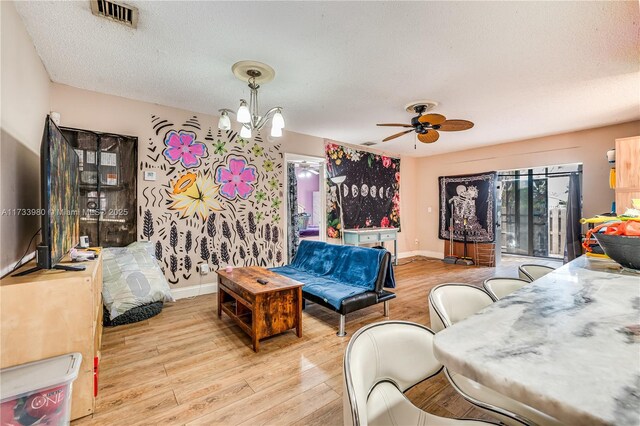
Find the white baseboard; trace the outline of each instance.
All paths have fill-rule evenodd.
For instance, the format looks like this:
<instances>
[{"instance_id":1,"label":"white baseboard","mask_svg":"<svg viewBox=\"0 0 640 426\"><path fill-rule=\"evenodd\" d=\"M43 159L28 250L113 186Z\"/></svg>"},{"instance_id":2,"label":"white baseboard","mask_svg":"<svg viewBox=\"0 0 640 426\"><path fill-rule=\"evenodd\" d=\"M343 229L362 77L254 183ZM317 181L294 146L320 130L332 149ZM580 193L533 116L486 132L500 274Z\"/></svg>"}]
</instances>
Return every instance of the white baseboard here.
<instances>
[{"instance_id":1,"label":"white baseboard","mask_svg":"<svg viewBox=\"0 0 640 426\"><path fill-rule=\"evenodd\" d=\"M207 294L216 293L218 288L216 281L212 283L204 283L199 285L195 285L186 287L171 289L171 293L176 300L186 298L194 297Z\"/></svg>"},{"instance_id":2,"label":"white baseboard","mask_svg":"<svg viewBox=\"0 0 640 426\"><path fill-rule=\"evenodd\" d=\"M417 251L402 252L398 254L398 258L400 259L415 256L421 256L439 259L443 259L443 254L440 252L424 250L415 250Z\"/></svg>"}]
</instances>

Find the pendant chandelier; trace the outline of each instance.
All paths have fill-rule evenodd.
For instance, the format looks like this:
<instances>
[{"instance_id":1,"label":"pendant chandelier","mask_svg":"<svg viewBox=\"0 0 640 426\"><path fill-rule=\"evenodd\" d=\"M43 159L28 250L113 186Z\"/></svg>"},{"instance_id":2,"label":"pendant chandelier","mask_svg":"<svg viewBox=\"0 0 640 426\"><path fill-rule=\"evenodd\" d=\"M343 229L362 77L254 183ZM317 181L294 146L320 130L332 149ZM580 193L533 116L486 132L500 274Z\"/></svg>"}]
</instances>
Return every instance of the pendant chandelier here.
<instances>
[{"instance_id":1,"label":"pendant chandelier","mask_svg":"<svg viewBox=\"0 0 640 426\"><path fill-rule=\"evenodd\" d=\"M244 138L251 138L254 131L259 131L271 120L271 137L282 137L282 130L285 126L284 119L281 112L282 107L274 107L270 109L263 115L259 115L258 92L260 85L271 81L275 76L275 71L268 65L254 61L241 61L236 63L232 67L232 71L237 78L248 83L250 90L250 99L248 105L246 99L241 99L239 108L236 112L232 110L224 108L219 110L220 114L218 126L220 130L231 130L231 122L229 114L235 114L238 122L242 124L240 132L240 136Z\"/></svg>"}]
</instances>

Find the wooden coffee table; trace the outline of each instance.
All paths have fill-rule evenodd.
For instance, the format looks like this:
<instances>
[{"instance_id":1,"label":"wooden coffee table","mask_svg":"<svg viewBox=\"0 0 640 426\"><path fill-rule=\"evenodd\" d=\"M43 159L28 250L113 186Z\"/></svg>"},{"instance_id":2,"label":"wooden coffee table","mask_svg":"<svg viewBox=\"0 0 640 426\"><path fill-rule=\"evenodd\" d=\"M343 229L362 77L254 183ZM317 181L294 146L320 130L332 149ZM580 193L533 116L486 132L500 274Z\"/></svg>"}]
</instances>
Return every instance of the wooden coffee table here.
<instances>
[{"instance_id":1,"label":"wooden coffee table","mask_svg":"<svg viewBox=\"0 0 640 426\"><path fill-rule=\"evenodd\" d=\"M243 331L251 337L254 351L259 352L259 340L295 328L298 338L302 337L302 283L280 275L261 267L234 268L232 272L227 272L222 269L218 271L218 317L220 318L223 311L237 323ZM257 279L264 279L269 282L265 285L259 283Z\"/></svg>"}]
</instances>

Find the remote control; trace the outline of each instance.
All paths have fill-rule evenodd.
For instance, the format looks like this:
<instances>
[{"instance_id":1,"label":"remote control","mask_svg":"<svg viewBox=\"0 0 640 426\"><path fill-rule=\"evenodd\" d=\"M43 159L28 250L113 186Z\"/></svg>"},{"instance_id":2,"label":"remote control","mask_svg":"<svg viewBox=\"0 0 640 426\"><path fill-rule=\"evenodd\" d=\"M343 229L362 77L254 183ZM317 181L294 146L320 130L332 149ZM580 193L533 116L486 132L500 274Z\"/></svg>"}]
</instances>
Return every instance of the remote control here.
<instances>
[{"instance_id":1,"label":"remote control","mask_svg":"<svg viewBox=\"0 0 640 426\"><path fill-rule=\"evenodd\" d=\"M268 280L264 279L257 279L257 282L261 284L266 285L268 282Z\"/></svg>"}]
</instances>

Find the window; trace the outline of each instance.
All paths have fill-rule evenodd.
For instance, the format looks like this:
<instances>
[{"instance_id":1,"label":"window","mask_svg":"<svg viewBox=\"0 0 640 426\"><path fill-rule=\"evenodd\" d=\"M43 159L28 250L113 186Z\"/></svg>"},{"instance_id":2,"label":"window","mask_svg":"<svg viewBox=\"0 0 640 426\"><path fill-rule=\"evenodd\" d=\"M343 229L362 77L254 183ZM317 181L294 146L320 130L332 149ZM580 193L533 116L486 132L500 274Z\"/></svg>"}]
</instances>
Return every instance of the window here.
<instances>
[{"instance_id":1,"label":"window","mask_svg":"<svg viewBox=\"0 0 640 426\"><path fill-rule=\"evenodd\" d=\"M498 173L501 191L500 219L501 229L501 248L503 253L540 257L548 257L563 258L566 241L566 209L568 194L569 180L571 173L582 173L582 164L572 164L546 167L505 171Z\"/></svg>"}]
</instances>

